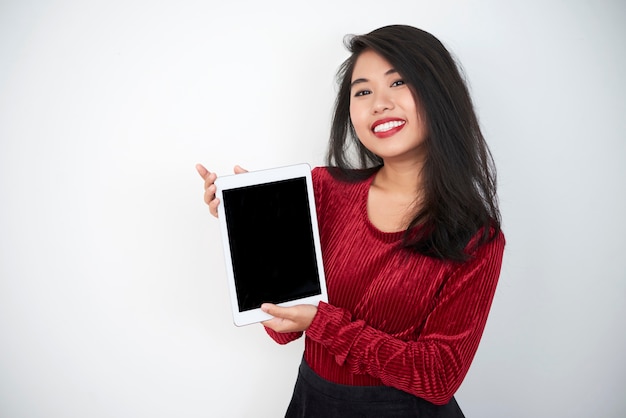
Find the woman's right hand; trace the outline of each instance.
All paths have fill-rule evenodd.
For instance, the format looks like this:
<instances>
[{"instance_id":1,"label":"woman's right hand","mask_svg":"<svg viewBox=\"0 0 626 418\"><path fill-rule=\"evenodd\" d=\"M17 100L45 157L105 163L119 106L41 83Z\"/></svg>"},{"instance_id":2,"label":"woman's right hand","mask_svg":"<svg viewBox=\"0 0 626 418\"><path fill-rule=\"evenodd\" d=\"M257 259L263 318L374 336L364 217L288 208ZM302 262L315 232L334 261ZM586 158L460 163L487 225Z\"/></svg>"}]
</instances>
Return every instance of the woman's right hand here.
<instances>
[{"instance_id":1,"label":"woman's right hand","mask_svg":"<svg viewBox=\"0 0 626 418\"><path fill-rule=\"evenodd\" d=\"M201 164L197 164L196 169L201 177L204 179L204 201L208 206L211 214L216 217L218 216L217 208L219 204L219 200L216 196L216 187L214 183L217 178L216 173L213 173L208 170ZM238 174L246 172L248 171L237 165L234 168L234 173Z\"/></svg>"}]
</instances>

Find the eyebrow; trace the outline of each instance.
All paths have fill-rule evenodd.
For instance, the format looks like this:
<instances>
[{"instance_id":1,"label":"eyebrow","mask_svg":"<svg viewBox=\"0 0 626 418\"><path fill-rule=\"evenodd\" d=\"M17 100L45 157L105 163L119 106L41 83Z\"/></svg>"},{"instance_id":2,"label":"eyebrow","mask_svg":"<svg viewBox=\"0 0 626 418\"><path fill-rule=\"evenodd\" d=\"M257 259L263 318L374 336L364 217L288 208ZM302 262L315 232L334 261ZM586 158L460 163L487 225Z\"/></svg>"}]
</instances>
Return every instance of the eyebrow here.
<instances>
[{"instance_id":1,"label":"eyebrow","mask_svg":"<svg viewBox=\"0 0 626 418\"><path fill-rule=\"evenodd\" d=\"M351 88L358 84L368 82L369 80L365 78L360 78L351 82L350 86ZM384 75L386 76L399 72L394 68L392 68L387 71L386 71Z\"/></svg>"}]
</instances>

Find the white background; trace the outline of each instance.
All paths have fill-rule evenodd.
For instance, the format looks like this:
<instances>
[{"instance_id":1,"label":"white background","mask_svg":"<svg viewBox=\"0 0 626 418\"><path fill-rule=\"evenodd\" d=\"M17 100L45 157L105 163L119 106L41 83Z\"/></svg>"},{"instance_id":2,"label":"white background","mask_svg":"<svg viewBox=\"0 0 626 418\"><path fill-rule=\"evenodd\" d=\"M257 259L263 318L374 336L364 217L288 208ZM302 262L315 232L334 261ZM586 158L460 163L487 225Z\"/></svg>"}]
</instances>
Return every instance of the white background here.
<instances>
[{"instance_id":1,"label":"white background","mask_svg":"<svg viewBox=\"0 0 626 418\"><path fill-rule=\"evenodd\" d=\"M4 0L0 2L0 417L279 417L290 399L303 341L278 347L259 326L236 328L231 320L218 225L202 202L202 183L193 166L198 161L225 175L236 162L251 170L301 162L322 165L335 91L334 73L347 54L342 45L343 34L365 32L390 23L412 24L434 33L459 57L468 76L479 115L499 169L501 204L508 243L499 287L479 352L457 398L468 417L626 417L626 302L626 222L626 98L626 5L623 1L529 0L521 2L483 1L275 1L62 1Z\"/></svg>"}]
</instances>

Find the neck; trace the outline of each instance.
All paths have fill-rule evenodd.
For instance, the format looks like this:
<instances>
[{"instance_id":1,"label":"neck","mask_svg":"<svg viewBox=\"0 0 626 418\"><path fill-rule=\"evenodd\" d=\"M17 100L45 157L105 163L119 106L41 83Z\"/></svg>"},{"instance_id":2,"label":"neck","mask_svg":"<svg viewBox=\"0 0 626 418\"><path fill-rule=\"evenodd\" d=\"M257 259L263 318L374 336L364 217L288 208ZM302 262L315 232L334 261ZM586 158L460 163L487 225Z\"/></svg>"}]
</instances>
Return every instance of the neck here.
<instances>
[{"instance_id":1,"label":"neck","mask_svg":"<svg viewBox=\"0 0 626 418\"><path fill-rule=\"evenodd\" d=\"M377 186L385 189L390 192L397 193L404 195L409 195L416 196L417 191L421 188L422 184L421 175L423 164L414 161L409 163L393 163L385 161L385 164L381 168L377 174L376 179Z\"/></svg>"},{"instance_id":2,"label":"neck","mask_svg":"<svg viewBox=\"0 0 626 418\"><path fill-rule=\"evenodd\" d=\"M399 231L404 230L408 227L415 216L420 210L422 203L422 196L421 189L422 185L421 176L422 164L391 164L386 160L383 166L376 174L370 187L368 198L368 215L372 223L382 231Z\"/></svg>"}]
</instances>

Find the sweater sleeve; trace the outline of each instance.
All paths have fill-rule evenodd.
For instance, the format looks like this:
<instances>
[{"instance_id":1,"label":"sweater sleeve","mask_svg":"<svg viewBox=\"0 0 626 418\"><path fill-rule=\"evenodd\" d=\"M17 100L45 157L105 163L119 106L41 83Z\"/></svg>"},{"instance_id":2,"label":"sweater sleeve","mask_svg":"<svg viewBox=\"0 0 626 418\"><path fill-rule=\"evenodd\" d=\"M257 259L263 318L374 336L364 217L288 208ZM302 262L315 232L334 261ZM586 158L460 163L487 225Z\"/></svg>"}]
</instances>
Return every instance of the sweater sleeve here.
<instances>
[{"instance_id":1,"label":"sweater sleeve","mask_svg":"<svg viewBox=\"0 0 626 418\"><path fill-rule=\"evenodd\" d=\"M353 320L352 314L346 310L323 303L319 303L318 312L306 333L309 338L325 346L340 365L346 365L354 374L368 374L381 380L383 384L408 392L436 404L444 404L448 402L460 386L476 353L494 295L501 267L505 240L500 233L493 241L478 248L473 258L459 266L444 284L418 338L413 341L404 341L369 326L363 320Z\"/></svg>"},{"instance_id":2,"label":"sweater sleeve","mask_svg":"<svg viewBox=\"0 0 626 418\"><path fill-rule=\"evenodd\" d=\"M267 333L273 340L279 344L283 345L289 343L298 339L303 335L303 332L298 332L282 333L278 332L266 327L264 327Z\"/></svg>"}]
</instances>

